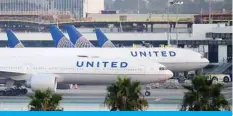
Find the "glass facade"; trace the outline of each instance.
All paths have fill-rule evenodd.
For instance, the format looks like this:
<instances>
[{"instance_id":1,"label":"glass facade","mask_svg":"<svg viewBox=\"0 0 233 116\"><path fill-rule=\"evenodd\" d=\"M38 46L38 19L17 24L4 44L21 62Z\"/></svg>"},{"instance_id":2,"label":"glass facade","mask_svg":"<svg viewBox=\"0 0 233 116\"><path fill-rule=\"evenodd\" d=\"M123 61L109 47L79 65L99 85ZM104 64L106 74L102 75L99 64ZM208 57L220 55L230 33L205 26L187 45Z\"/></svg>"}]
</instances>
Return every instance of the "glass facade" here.
<instances>
[{"instance_id":1,"label":"glass facade","mask_svg":"<svg viewBox=\"0 0 233 116\"><path fill-rule=\"evenodd\" d=\"M182 45L232 45L232 40L228 39L229 40L179 40L178 43ZM176 44L176 40L171 40L170 44L171 43L172 44Z\"/></svg>"},{"instance_id":2,"label":"glass facade","mask_svg":"<svg viewBox=\"0 0 233 116\"><path fill-rule=\"evenodd\" d=\"M78 18L83 16L83 6L84 0L0 0L0 13L2 14L7 12L9 15L9 11L11 13L18 12L22 12L25 14L31 14L40 12L41 13L56 13L56 12L60 13L64 13L68 12L72 13L73 16Z\"/></svg>"},{"instance_id":3,"label":"glass facade","mask_svg":"<svg viewBox=\"0 0 233 116\"><path fill-rule=\"evenodd\" d=\"M208 48L209 52L208 50L208 58L211 63L218 63L218 59L219 61L218 56L218 45L209 45Z\"/></svg>"},{"instance_id":4,"label":"glass facade","mask_svg":"<svg viewBox=\"0 0 233 116\"><path fill-rule=\"evenodd\" d=\"M232 54L233 56L232 51L232 45L228 45L227 48L227 62L231 62L232 60Z\"/></svg>"}]
</instances>

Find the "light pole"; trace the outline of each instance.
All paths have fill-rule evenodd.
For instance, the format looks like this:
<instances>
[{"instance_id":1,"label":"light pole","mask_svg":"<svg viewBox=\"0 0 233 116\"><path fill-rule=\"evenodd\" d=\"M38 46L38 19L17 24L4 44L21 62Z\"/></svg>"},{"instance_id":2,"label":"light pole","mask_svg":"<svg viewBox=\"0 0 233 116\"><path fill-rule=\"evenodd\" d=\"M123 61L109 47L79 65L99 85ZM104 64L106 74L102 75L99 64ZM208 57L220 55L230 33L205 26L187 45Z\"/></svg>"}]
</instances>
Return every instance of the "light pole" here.
<instances>
[{"instance_id":1,"label":"light pole","mask_svg":"<svg viewBox=\"0 0 233 116\"><path fill-rule=\"evenodd\" d=\"M184 3L182 2L178 2L174 3L178 6L176 6L176 44L178 48L178 27L177 29L178 21L178 15L179 9L179 5L182 5Z\"/></svg>"},{"instance_id":2,"label":"light pole","mask_svg":"<svg viewBox=\"0 0 233 116\"><path fill-rule=\"evenodd\" d=\"M211 0L209 0L209 24L211 24L212 23L211 18Z\"/></svg>"},{"instance_id":3,"label":"light pole","mask_svg":"<svg viewBox=\"0 0 233 116\"><path fill-rule=\"evenodd\" d=\"M178 5L182 5L184 3L181 1L173 1L169 3L172 5L177 5L176 7L176 21L175 25L177 26L175 26L176 32L176 44L178 48L178 31L177 27L178 23L178 12L179 6Z\"/></svg>"},{"instance_id":4,"label":"light pole","mask_svg":"<svg viewBox=\"0 0 233 116\"><path fill-rule=\"evenodd\" d=\"M137 7L138 11L138 15L140 13L139 9L140 11L139 0L137 0L137 5L138 9Z\"/></svg>"},{"instance_id":5,"label":"light pole","mask_svg":"<svg viewBox=\"0 0 233 116\"><path fill-rule=\"evenodd\" d=\"M167 23L168 27L167 38L168 43L166 44L170 45L170 29L169 16L169 8L170 4L169 0L168 0L167 5L167 21L168 25Z\"/></svg>"}]
</instances>

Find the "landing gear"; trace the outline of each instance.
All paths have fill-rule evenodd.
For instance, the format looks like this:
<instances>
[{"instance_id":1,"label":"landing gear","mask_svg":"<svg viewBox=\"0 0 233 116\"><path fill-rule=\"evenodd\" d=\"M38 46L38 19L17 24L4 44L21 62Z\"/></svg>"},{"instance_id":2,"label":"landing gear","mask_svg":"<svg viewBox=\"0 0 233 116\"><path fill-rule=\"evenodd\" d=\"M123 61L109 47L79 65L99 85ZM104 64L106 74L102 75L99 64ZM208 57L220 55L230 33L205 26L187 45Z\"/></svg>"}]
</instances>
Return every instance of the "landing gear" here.
<instances>
[{"instance_id":1,"label":"landing gear","mask_svg":"<svg viewBox=\"0 0 233 116\"><path fill-rule=\"evenodd\" d=\"M148 91L146 91L145 94L145 96L150 96L151 93Z\"/></svg>"},{"instance_id":2,"label":"landing gear","mask_svg":"<svg viewBox=\"0 0 233 116\"><path fill-rule=\"evenodd\" d=\"M27 94L28 90L26 88L18 87L14 87L12 88L8 88L4 90L1 90L0 92L0 96L14 96L23 95Z\"/></svg>"},{"instance_id":3,"label":"landing gear","mask_svg":"<svg viewBox=\"0 0 233 116\"><path fill-rule=\"evenodd\" d=\"M144 88L146 89L145 96L150 96L151 92L150 94L150 88L151 90L150 85L148 85Z\"/></svg>"}]
</instances>

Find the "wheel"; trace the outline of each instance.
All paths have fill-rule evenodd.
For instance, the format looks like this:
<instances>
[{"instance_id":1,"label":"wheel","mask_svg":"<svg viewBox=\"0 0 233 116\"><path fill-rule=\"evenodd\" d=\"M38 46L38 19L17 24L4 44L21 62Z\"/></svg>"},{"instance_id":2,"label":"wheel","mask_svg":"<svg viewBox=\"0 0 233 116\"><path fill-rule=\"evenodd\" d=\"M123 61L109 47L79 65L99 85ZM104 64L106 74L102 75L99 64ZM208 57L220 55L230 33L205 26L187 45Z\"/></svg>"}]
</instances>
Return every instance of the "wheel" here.
<instances>
[{"instance_id":1,"label":"wheel","mask_svg":"<svg viewBox=\"0 0 233 116\"><path fill-rule=\"evenodd\" d=\"M20 89L16 88L18 89L15 89L14 91L16 94L17 95L21 94L20 93Z\"/></svg>"},{"instance_id":2,"label":"wheel","mask_svg":"<svg viewBox=\"0 0 233 116\"><path fill-rule=\"evenodd\" d=\"M228 81L229 83L229 77L225 76L223 79L223 81L227 83Z\"/></svg>"},{"instance_id":3,"label":"wheel","mask_svg":"<svg viewBox=\"0 0 233 116\"><path fill-rule=\"evenodd\" d=\"M11 96L17 96L19 92L17 91L20 91L16 89L11 92Z\"/></svg>"},{"instance_id":4,"label":"wheel","mask_svg":"<svg viewBox=\"0 0 233 116\"><path fill-rule=\"evenodd\" d=\"M10 90L6 90L5 95L6 96L11 96L12 92Z\"/></svg>"},{"instance_id":5,"label":"wheel","mask_svg":"<svg viewBox=\"0 0 233 116\"><path fill-rule=\"evenodd\" d=\"M150 92L148 91L146 91L145 94L145 96L150 96Z\"/></svg>"},{"instance_id":6,"label":"wheel","mask_svg":"<svg viewBox=\"0 0 233 116\"><path fill-rule=\"evenodd\" d=\"M0 96L4 96L5 91L3 90L0 91Z\"/></svg>"},{"instance_id":7,"label":"wheel","mask_svg":"<svg viewBox=\"0 0 233 116\"><path fill-rule=\"evenodd\" d=\"M218 78L217 77L213 77L212 80L214 81L218 81Z\"/></svg>"},{"instance_id":8,"label":"wheel","mask_svg":"<svg viewBox=\"0 0 233 116\"><path fill-rule=\"evenodd\" d=\"M26 89L22 89L23 92L22 92L24 95L27 94L28 90Z\"/></svg>"},{"instance_id":9,"label":"wheel","mask_svg":"<svg viewBox=\"0 0 233 116\"><path fill-rule=\"evenodd\" d=\"M2 96L6 96L6 91L2 91Z\"/></svg>"}]
</instances>

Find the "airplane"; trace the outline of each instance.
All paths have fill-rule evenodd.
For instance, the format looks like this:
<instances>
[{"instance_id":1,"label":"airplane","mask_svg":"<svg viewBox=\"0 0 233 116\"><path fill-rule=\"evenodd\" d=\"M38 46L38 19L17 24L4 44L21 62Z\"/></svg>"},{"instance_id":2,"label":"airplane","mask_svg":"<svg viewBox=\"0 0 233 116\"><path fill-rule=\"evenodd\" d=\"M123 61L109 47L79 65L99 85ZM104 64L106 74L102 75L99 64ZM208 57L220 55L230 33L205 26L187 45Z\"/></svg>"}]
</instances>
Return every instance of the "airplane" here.
<instances>
[{"instance_id":1,"label":"airplane","mask_svg":"<svg viewBox=\"0 0 233 116\"><path fill-rule=\"evenodd\" d=\"M70 40L75 46L75 47L80 48L84 48L95 47L92 43L83 36L73 25L66 25L65 28L67 30Z\"/></svg>"},{"instance_id":2,"label":"airplane","mask_svg":"<svg viewBox=\"0 0 233 116\"><path fill-rule=\"evenodd\" d=\"M115 48L115 46L105 35L100 29L95 29L96 36L97 38L97 42L99 46L99 47L103 47L104 48L105 47L110 48L108 47L113 48Z\"/></svg>"},{"instance_id":3,"label":"airplane","mask_svg":"<svg viewBox=\"0 0 233 116\"><path fill-rule=\"evenodd\" d=\"M103 57L122 58L135 58L150 59L154 60L154 61L164 65L170 70L174 72L192 71L195 70L203 68L209 64L209 60L205 58L202 54L188 49L180 48L162 48L158 47L150 48L99 48L95 47L97 48L74 48L68 51L75 54L76 53L78 53L83 54L89 56ZM55 33L57 33L61 36L54 36L54 40L58 40L61 38L65 38L65 35L60 31L57 28L52 31Z\"/></svg>"},{"instance_id":4,"label":"airplane","mask_svg":"<svg viewBox=\"0 0 233 116\"><path fill-rule=\"evenodd\" d=\"M19 83L26 86L34 91L38 89L42 89L43 90L49 88L54 92L56 92L57 84L93 84L108 85L114 83L119 75L127 75L131 80L136 81L140 81L142 85L154 82L165 81L173 76L173 73L169 70L163 65L153 61L144 59L120 58L98 58L90 56L83 57L82 55L77 52L73 52L77 50L75 47L70 53L71 49L67 48L28 48L20 49L0 48L0 76L6 76L11 79L12 83L7 83L10 84ZM148 96L150 95L150 91L146 89L145 95ZM15 91L9 91L13 94L19 93L21 92Z\"/></svg>"},{"instance_id":5,"label":"airplane","mask_svg":"<svg viewBox=\"0 0 233 116\"><path fill-rule=\"evenodd\" d=\"M16 36L13 32L12 30L8 29L6 30L8 41L8 47L13 48L24 48L24 45L22 43ZM71 89L71 86L73 85L69 84L58 84L57 89Z\"/></svg>"}]
</instances>

